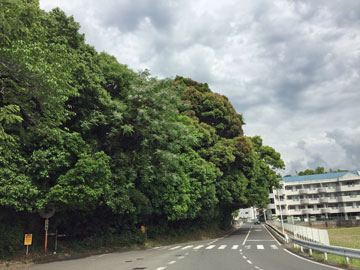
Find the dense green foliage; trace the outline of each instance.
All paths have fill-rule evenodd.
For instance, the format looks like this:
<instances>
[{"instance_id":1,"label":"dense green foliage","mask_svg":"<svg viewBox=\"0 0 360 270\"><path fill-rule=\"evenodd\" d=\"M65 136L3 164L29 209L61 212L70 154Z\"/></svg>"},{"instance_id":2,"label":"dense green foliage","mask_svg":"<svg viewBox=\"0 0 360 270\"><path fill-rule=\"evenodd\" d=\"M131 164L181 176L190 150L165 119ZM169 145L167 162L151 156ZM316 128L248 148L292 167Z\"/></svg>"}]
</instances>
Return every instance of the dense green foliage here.
<instances>
[{"instance_id":1,"label":"dense green foliage","mask_svg":"<svg viewBox=\"0 0 360 270\"><path fill-rule=\"evenodd\" d=\"M233 210L254 205L263 206L267 201L269 188L278 184L277 170L285 168L278 152L268 146L264 146L260 137L247 137L242 133L243 117L236 112L226 97L213 93L208 86L182 77L161 80L150 77L147 71L137 74L106 53L97 53L94 48L85 43L83 35L79 34L79 25L57 8L48 13L40 10L37 1L26 0L0 0L0 237L4 237L10 228L15 233L12 239L0 238L0 253L12 252L15 246L20 246L24 232L38 232L42 221L37 212L45 207L56 208L56 213L49 226L78 239L95 235L137 235L140 225L147 225L150 237L182 226L218 224L224 227L230 224Z\"/></svg>"},{"instance_id":2,"label":"dense green foliage","mask_svg":"<svg viewBox=\"0 0 360 270\"><path fill-rule=\"evenodd\" d=\"M306 175L322 174L336 172L345 172L348 170L344 170L340 169L334 170L330 169L329 171L325 171L324 167L318 167L314 170L310 169L307 169L303 171L297 172L297 175L301 176Z\"/></svg>"}]
</instances>

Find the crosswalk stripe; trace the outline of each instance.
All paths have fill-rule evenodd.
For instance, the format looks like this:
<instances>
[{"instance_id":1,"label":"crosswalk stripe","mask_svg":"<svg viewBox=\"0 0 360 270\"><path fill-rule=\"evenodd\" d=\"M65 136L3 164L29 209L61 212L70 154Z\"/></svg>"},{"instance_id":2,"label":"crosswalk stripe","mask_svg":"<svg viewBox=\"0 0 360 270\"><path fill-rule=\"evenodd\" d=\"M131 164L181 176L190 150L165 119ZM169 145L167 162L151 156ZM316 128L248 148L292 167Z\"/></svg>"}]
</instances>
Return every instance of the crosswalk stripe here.
<instances>
[{"instance_id":1,"label":"crosswalk stripe","mask_svg":"<svg viewBox=\"0 0 360 270\"><path fill-rule=\"evenodd\" d=\"M247 245L246 244L245 249L250 249L251 247L251 245Z\"/></svg>"},{"instance_id":2,"label":"crosswalk stripe","mask_svg":"<svg viewBox=\"0 0 360 270\"><path fill-rule=\"evenodd\" d=\"M273 249L277 249L279 248L275 245L271 245L269 246Z\"/></svg>"},{"instance_id":3,"label":"crosswalk stripe","mask_svg":"<svg viewBox=\"0 0 360 270\"><path fill-rule=\"evenodd\" d=\"M207 249L212 249L216 246L215 245L211 245L207 247L205 248Z\"/></svg>"},{"instance_id":4,"label":"crosswalk stripe","mask_svg":"<svg viewBox=\"0 0 360 270\"><path fill-rule=\"evenodd\" d=\"M232 249L238 249L239 245L234 245L233 244Z\"/></svg>"},{"instance_id":5,"label":"crosswalk stripe","mask_svg":"<svg viewBox=\"0 0 360 270\"><path fill-rule=\"evenodd\" d=\"M262 245L257 245L257 249L264 249L264 246Z\"/></svg>"},{"instance_id":6,"label":"crosswalk stripe","mask_svg":"<svg viewBox=\"0 0 360 270\"><path fill-rule=\"evenodd\" d=\"M225 249L227 246L228 245L222 245L217 249Z\"/></svg>"},{"instance_id":7,"label":"crosswalk stripe","mask_svg":"<svg viewBox=\"0 0 360 270\"><path fill-rule=\"evenodd\" d=\"M174 250L180 248L182 246L176 246L169 249L170 250Z\"/></svg>"},{"instance_id":8,"label":"crosswalk stripe","mask_svg":"<svg viewBox=\"0 0 360 270\"><path fill-rule=\"evenodd\" d=\"M188 249L192 247L193 247L193 245L189 245L184 247L183 246L182 250Z\"/></svg>"},{"instance_id":9,"label":"crosswalk stripe","mask_svg":"<svg viewBox=\"0 0 360 270\"><path fill-rule=\"evenodd\" d=\"M200 249L200 248L204 247L204 245L200 245L196 247L195 246L194 250Z\"/></svg>"}]
</instances>

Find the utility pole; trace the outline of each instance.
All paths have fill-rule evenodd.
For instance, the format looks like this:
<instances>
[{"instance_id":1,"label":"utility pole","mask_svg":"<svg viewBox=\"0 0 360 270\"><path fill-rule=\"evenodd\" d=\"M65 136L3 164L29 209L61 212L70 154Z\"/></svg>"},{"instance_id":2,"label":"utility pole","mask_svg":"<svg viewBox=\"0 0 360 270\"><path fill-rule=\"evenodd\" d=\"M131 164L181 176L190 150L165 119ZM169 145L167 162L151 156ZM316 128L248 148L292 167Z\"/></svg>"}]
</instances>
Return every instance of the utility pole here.
<instances>
[{"instance_id":1,"label":"utility pole","mask_svg":"<svg viewBox=\"0 0 360 270\"><path fill-rule=\"evenodd\" d=\"M280 215L281 219L282 231L283 235L285 233L284 230L283 218L282 213L282 206L280 202L281 202L280 200L279 193L279 189L277 189L277 194L279 202Z\"/></svg>"}]
</instances>

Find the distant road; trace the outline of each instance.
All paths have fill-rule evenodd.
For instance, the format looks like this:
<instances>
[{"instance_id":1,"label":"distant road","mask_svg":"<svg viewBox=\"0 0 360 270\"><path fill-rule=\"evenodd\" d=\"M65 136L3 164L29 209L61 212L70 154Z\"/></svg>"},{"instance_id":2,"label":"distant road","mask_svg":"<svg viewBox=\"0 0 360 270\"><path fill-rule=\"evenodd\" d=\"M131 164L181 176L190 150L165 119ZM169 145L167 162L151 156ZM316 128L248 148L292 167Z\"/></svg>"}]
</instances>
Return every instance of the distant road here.
<instances>
[{"instance_id":1,"label":"distant road","mask_svg":"<svg viewBox=\"0 0 360 270\"><path fill-rule=\"evenodd\" d=\"M233 270L237 269L246 270L318 270L341 269L335 267L327 266L301 258L288 252L281 244L276 241L263 225L257 225L245 224L239 229L225 237L213 240L200 241L168 246L155 247L151 249L99 255L81 259L58 262L32 266L26 269L37 270L85 270L137 270L141 269L152 270Z\"/></svg>"}]
</instances>

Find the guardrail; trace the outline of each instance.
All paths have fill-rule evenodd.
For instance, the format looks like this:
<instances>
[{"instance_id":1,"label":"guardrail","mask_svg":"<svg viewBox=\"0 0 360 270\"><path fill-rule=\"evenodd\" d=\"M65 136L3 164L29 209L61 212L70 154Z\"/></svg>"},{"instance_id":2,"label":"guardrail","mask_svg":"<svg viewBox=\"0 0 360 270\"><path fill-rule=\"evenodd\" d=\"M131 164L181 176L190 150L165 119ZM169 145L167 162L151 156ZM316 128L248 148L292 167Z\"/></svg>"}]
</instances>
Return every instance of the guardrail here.
<instances>
[{"instance_id":1,"label":"guardrail","mask_svg":"<svg viewBox=\"0 0 360 270\"><path fill-rule=\"evenodd\" d=\"M344 257L346 261L347 264L350 264L349 258L360 259L360 249L355 249L336 246L328 245L297 239L292 237L288 238L286 234L284 234L268 223L265 224L270 227L274 232L280 236L288 243L288 242L292 243L295 247L299 246L301 250L301 252L304 252L304 248L308 248L310 255L312 255L313 250L323 253L324 253L324 257L327 262L328 258L328 254L332 254ZM287 239L288 241L285 240Z\"/></svg>"},{"instance_id":2,"label":"guardrail","mask_svg":"<svg viewBox=\"0 0 360 270\"><path fill-rule=\"evenodd\" d=\"M289 240L288 235L281 232L271 225L272 224L267 223L265 224L269 227L277 234L287 243L289 242Z\"/></svg>"},{"instance_id":3,"label":"guardrail","mask_svg":"<svg viewBox=\"0 0 360 270\"><path fill-rule=\"evenodd\" d=\"M301 251L303 252L303 247L304 247L310 250L309 251L310 255L312 255L312 251L315 250L324 253L325 260L328 260L328 254L332 254L340 256L345 257L346 263L350 265L349 258L360 259L360 251L359 249L355 249L342 247L327 245L320 244L318 243L314 243L298 239L292 238L290 238L290 241L294 244L294 248L297 245L301 247Z\"/></svg>"}]
</instances>

